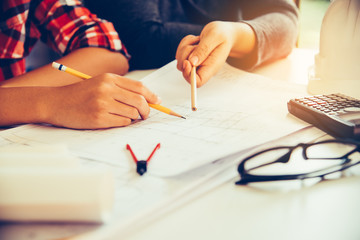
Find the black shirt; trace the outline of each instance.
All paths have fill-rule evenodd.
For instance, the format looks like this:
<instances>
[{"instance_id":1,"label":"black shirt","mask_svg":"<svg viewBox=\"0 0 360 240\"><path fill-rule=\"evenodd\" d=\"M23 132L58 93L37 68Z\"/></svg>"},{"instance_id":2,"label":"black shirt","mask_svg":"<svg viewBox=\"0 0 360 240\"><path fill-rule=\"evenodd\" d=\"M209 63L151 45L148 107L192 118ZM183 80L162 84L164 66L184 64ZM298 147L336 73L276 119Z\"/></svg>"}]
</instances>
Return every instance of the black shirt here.
<instances>
[{"instance_id":1,"label":"black shirt","mask_svg":"<svg viewBox=\"0 0 360 240\"><path fill-rule=\"evenodd\" d=\"M100 0L86 0L85 5L94 13L100 17L112 22L126 48L131 56L130 62L130 69L147 69L160 67L175 59L176 48L183 37L190 34L199 35L203 27L208 23L215 20L228 21L242 21L248 23L255 31L257 39L257 50L251 55L243 59L229 59L230 63L240 68L249 69L265 62L283 57L290 53L295 44L298 31L298 12L295 4L286 0Z\"/></svg>"}]
</instances>

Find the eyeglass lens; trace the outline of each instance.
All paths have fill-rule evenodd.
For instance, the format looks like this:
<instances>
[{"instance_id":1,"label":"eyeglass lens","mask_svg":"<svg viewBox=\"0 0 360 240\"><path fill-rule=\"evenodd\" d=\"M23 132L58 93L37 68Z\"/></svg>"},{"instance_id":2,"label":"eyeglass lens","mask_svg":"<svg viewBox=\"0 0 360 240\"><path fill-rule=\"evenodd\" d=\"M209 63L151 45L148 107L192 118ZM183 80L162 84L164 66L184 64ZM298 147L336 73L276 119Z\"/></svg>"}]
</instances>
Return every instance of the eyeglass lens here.
<instances>
[{"instance_id":1,"label":"eyeglass lens","mask_svg":"<svg viewBox=\"0 0 360 240\"><path fill-rule=\"evenodd\" d=\"M310 146L306 148L306 156L309 158L320 159L324 158L326 159L330 159L341 158L345 156L349 153L355 150L357 147L355 144L334 142L324 142L326 143L315 144Z\"/></svg>"}]
</instances>

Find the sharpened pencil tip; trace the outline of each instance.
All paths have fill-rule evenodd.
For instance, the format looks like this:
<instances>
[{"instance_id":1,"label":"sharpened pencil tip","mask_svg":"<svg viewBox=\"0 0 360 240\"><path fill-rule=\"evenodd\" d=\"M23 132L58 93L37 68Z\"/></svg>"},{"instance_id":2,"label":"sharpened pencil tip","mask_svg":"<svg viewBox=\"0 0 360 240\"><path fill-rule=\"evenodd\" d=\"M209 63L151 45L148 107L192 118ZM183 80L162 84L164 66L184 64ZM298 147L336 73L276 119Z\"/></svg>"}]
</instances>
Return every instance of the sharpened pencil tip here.
<instances>
[{"instance_id":1,"label":"sharpened pencil tip","mask_svg":"<svg viewBox=\"0 0 360 240\"><path fill-rule=\"evenodd\" d=\"M181 116L181 118L186 119L185 117Z\"/></svg>"}]
</instances>

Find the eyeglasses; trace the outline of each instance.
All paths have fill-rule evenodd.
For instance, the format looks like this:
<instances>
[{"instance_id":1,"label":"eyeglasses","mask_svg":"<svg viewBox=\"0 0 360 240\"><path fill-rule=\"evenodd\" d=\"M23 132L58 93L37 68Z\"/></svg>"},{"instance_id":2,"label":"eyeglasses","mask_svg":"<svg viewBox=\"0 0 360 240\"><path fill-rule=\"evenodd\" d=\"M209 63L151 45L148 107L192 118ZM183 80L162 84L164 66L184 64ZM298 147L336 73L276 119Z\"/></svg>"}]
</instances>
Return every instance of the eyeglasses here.
<instances>
[{"instance_id":1,"label":"eyeglasses","mask_svg":"<svg viewBox=\"0 0 360 240\"><path fill-rule=\"evenodd\" d=\"M280 146L263 150L245 158L238 166L238 172L240 176L240 180L235 183L241 185L256 182L263 182L289 180L302 180L312 178L320 178L321 181L327 176L335 173L342 172L347 169L360 163L360 143L348 140L327 140L308 144L301 143L295 146Z\"/></svg>"}]
</instances>

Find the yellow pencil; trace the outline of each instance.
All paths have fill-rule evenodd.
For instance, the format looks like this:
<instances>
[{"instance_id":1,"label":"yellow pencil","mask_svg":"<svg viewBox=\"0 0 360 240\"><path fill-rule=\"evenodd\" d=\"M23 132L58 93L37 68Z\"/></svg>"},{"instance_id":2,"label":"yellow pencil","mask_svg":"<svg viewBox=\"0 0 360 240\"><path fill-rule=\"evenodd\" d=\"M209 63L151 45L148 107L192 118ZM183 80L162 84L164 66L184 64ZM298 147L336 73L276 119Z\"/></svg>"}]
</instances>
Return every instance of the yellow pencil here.
<instances>
[{"instance_id":1,"label":"yellow pencil","mask_svg":"<svg viewBox=\"0 0 360 240\"><path fill-rule=\"evenodd\" d=\"M54 62L52 63L52 67L61 71L67 72L68 73L74 76L78 77L82 79L89 79L92 77L88 75L75 70L67 67L61 64Z\"/></svg>"},{"instance_id":2,"label":"yellow pencil","mask_svg":"<svg viewBox=\"0 0 360 240\"><path fill-rule=\"evenodd\" d=\"M75 70L65 66L56 62L52 62L52 67L59 70L70 74L74 76L78 77L82 79L89 79L92 77L88 75ZM149 106L164 113L175 116L180 117L186 119L186 118L165 107L158 104L154 104L148 103Z\"/></svg>"},{"instance_id":3,"label":"yellow pencil","mask_svg":"<svg viewBox=\"0 0 360 240\"><path fill-rule=\"evenodd\" d=\"M149 106L164 113L175 116L180 117L186 119L186 118L180 115L165 107L157 104L154 104L148 103Z\"/></svg>"},{"instance_id":4,"label":"yellow pencil","mask_svg":"<svg viewBox=\"0 0 360 240\"><path fill-rule=\"evenodd\" d=\"M197 93L196 78L196 68L197 67L193 66L191 72L190 78L191 82L191 99L192 111L196 111L197 109L197 105L196 101L197 97Z\"/></svg>"}]
</instances>

